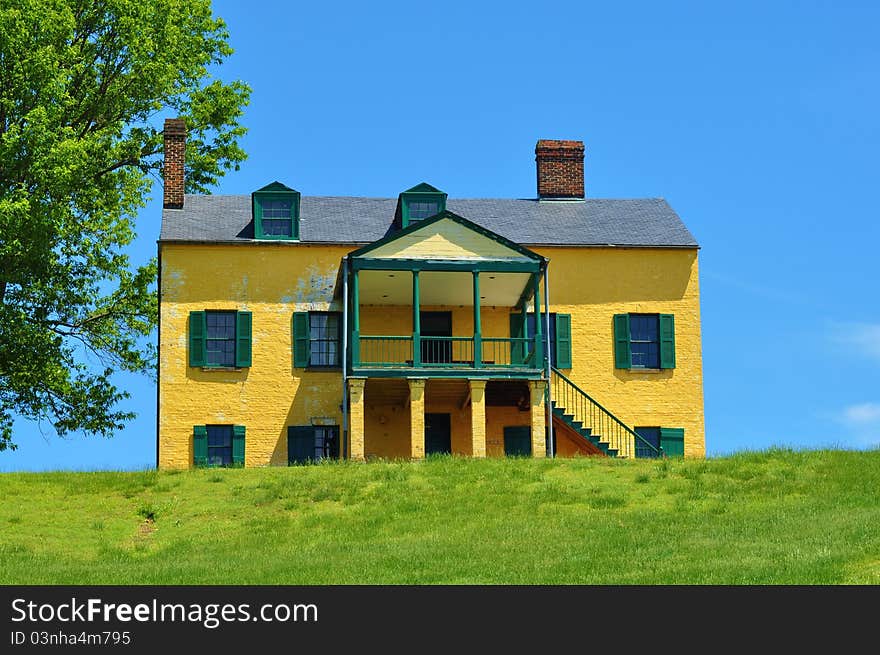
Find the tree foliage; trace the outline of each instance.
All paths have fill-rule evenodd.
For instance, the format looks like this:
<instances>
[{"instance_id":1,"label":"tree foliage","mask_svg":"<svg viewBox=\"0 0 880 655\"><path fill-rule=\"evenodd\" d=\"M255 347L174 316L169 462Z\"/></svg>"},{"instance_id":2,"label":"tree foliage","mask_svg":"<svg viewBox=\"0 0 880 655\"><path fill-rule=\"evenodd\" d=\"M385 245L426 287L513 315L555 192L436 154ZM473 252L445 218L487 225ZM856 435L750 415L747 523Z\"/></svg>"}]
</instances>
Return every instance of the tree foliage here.
<instances>
[{"instance_id":1,"label":"tree foliage","mask_svg":"<svg viewBox=\"0 0 880 655\"><path fill-rule=\"evenodd\" d=\"M126 393L112 381L115 370L153 373L156 347L148 340L157 320L156 260L134 267L125 252L135 236L134 216L145 205L162 163L161 118L183 116L188 128L186 175L188 191L204 192L246 157L237 140L246 132L239 122L251 91L245 83L215 80L211 73L231 53L225 23L213 16L209 0L0 0L0 450L13 447L12 422L15 415L50 423L61 437L72 431L109 436L133 415L118 408Z\"/></svg>"}]
</instances>

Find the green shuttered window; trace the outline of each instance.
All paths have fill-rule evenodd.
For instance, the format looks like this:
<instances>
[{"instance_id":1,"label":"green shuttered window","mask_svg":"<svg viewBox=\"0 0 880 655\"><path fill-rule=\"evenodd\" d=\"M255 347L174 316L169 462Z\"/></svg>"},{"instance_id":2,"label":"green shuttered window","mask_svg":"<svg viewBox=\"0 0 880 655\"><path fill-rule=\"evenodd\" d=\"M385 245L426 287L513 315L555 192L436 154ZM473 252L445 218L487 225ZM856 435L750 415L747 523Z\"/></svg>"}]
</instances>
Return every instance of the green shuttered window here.
<instances>
[{"instance_id":1,"label":"green shuttered window","mask_svg":"<svg viewBox=\"0 0 880 655\"><path fill-rule=\"evenodd\" d=\"M252 193L252 206L254 230L254 238L261 240L299 240L300 201L301 197L299 192L278 182L274 182Z\"/></svg>"},{"instance_id":2,"label":"green shuttered window","mask_svg":"<svg viewBox=\"0 0 880 655\"><path fill-rule=\"evenodd\" d=\"M659 456L658 450L662 451L662 455L669 457L684 457L684 428L646 427L634 427L635 431L644 441L636 440L635 453L637 458L651 458Z\"/></svg>"},{"instance_id":3,"label":"green shuttered window","mask_svg":"<svg viewBox=\"0 0 880 655\"><path fill-rule=\"evenodd\" d=\"M335 368L341 365L342 318L340 312L295 312L293 316L293 349L294 367L299 368L313 367L320 368Z\"/></svg>"},{"instance_id":4,"label":"green shuttered window","mask_svg":"<svg viewBox=\"0 0 880 655\"><path fill-rule=\"evenodd\" d=\"M248 311L219 311L207 310L190 312L189 321L189 363L191 367L225 368L234 367L243 368L252 366L252 314Z\"/></svg>"},{"instance_id":5,"label":"green shuttered window","mask_svg":"<svg viewBox=\"0 0 880 655\"><path fill-rule=\"evenodd\" d=\"M550 322L551 363L554 367L562 369L570 369L572 365L572 339L571 314L550 313ZM522 314L517 313L510 316L511 337L518 337L522 335L521 323L522 319ZM526 335L530 340L534 338L536 330L535 315L533 311L527 315ZM529 347L525 348L524 352L528 353L533 351L530 341ZM514 363L522 363L522 355L520 355ZM546 340L546 333L542 336Z\"/></svg>"},{"instance_id":6,"label":"green shuttered window","mask_svg":"<svg viewBox=\"0 0 880 655\"><path fill-rule=\"evenodd\" d=\"M197 467L243 467L245 462L246 427L242 425L199 425L193 427L193 464Z\"/></svg>"},{"instance_id":7,"label":"green shuttered window","mask_svg":"<svg viewBox=\"0 0 880 655\"><path fill-rule=\"evenodd\" d=\"M618 314L613 316L613 330L615 367L619 369L673 369L676 365L674 316L670 314Z\"/></svg>"}]
</instances>

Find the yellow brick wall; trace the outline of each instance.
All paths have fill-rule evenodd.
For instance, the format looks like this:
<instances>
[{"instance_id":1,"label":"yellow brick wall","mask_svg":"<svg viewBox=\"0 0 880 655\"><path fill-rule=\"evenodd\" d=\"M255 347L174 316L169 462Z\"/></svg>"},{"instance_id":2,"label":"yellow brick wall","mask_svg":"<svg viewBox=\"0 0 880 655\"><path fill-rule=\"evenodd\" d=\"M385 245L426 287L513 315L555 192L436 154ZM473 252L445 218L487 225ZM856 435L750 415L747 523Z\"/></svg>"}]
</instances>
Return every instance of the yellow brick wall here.
<instances>
[{"instance_id":1,"label":"yellow brick wall","mask_svg":"<svg viewBox=\"0 0 880 655\"><path fill-rule=\"evenodd\" d=\"M487 420L487 456L494 457L504 457L504 427L511 426L531 426L531 415L529 411L520 411L517 407L494 406L487 406L486 410Z\"/></svg>"},{"instance_id":2,"label":"yellow brick wall","mask_svg":"<svg viewBox=\"0 0 880 655\"><path fill-rule=\"evenodd\" d=\"M166 469L192 466L192 426L206 424L241 424L246 426L245 466L284 465L287 460L287 425L308 425L312 417L332 417L340 424L341 372L308 372L292 368L292 311L340 309L331 305L338 265L347 248L276 245L253 247L244 246L163 244L161 249L162 281L159 410L159 466ZM252 367L238 371L206 371L188 367L188 312L205 309L247 310L253 312L253 350Z\"/></svg>"},{"instance_id":3,"label":"yellow brick wall","mask_svg":"<svg viewBox=\"0 0 880 655\"><path fill-rule=\"evenodd\" d=\"M367 391L365 412L366 456L390 459L404 459L410 457L410 408L402 405L371 404ZM471 432L471 414L469 405L463 409L455 403L432 401L430 392L425 392L425 413L450 413L451 429L451 445L453 454L470 456L472 451Z\"/></svg>"},{"instance_id":4,"label":"yellow brick wall","mask_svg":"<svg viewBox=\"0 0 880 655\"><path fill-rule=\"evenodd\" d=\"M685 456L705 457L705 435L702 378L700 312L697 250L601 248L592 249L544 248L536 250L550 259L549 271L551 311L572 314L572 370L563 372L629 426L681 427L685 429ZM638 313L670 313L675 315L676 368L657 372L614 369L613 314Z\"/></svg>"},{"instance_id":5,"label":"yellow brick wall","mask_svg":"<svg viewBox=\"0 0 880 655\"><path fill-rule=\"evenodd\" d=\"M286 426L308 424L312 418L329 417L341 423L341 373L293 369L291 320L293 311L342 309L332 300L339 263L349 248L295 244L225 245L162 244L159 438L161 467L188 467L192 461L192 426L213 423L243 424L247 427L246 466L286 465ZM542 248L538 252L550 258L551 310L572 314L573 369L565 373L629 425L685 427L685 450L688 457L702 457L705 452L702 381L699 293L696 251L610 248ZM253 311L253 366L241 371L205 371L188 368L187 322L190 310L233 309ZM627 312L671 313L675 315L677 368L655 374L614 369L612 315ZM372 407L366 398L367 456L409 457L409 409ZM361 330L363 334L408 334L411 330L411 307L362 307ZM503 425L529 425L529 413L510 408L487 407L487 455L503 455ZM452 414L452 451L465 455L471 454L470 407L434 406L426 393L426 410ZM508 336L510 309L485 307L482 312L484 336ZM453 311L453 333L467 336L473 328L471 307L424 307Z\"/></svg>"}]
</instances>

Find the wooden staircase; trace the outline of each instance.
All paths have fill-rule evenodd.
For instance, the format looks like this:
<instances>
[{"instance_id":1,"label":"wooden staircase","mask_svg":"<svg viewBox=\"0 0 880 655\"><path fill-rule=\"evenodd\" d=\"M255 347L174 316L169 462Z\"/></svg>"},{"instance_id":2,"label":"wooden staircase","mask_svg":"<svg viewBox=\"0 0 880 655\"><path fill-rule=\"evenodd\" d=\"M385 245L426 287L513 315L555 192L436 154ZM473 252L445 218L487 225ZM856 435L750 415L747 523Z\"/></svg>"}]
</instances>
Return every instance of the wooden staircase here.
<instances>
[{"instance_id":1,"label":"wooden staircase","mask_svg":"<svg viewBox=\"0 0 880 655\"><path fill-rule=\"evenodd\" d=\"M570 380L556 368L552 368L551 389L553 421L554 429L558 425L564 428L563 434L570 438L580 437L583 444L590 444L591 448L584 447L581 452L589 451L593 454L603 454L610 457L635 457L637 449L643 454L647 453L653 456L662 456L662 449L658 449L644 439Z\"/></svg>"}]
</instances>

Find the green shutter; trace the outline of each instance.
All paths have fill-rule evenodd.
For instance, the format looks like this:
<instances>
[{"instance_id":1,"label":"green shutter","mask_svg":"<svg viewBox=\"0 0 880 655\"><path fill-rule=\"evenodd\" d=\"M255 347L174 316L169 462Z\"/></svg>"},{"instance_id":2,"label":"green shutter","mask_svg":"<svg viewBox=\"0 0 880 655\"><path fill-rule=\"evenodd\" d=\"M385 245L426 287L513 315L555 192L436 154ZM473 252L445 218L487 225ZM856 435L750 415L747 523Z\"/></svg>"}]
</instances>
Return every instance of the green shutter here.
<instances>
[{"instance_id":1,"label":"green shutter","mask_svg":"<svg viewBox=\"0 0 880 655\"><path fill-rule=\"evenodd\" d=\"M237 311L236 330L236 348L235 361L237 367L250 367L252 356L252 313L248 311Z\"/></svg>"},{"instance_id":2,"label":"green shutter","mask_svg":"<svg viewBox=\"0 0 880 655\"><path fill-rule=\"evenodd\" d=\"M675 347L674 324L674 316L670 314L659 314L659 321L660 355L660 365L661 369L670 369L675 368Z\"/></svg>"},{"instance_id":3,"label":"green shutter","mask_svg":"<svg viewBox=\"0 0 880 655\"><path fill-rule=\"evenodd\" d=\"M555 318L556 324L555 328L556 340L555 345L556 367L560 369L570 369L572 366L572 352L571 315L556 313Z\"/></svg>"},{"instance_id":4,"label":"green shutter","mask_svg":"<svg viewBox=\"0 0 880 655\"><path fill-rule=\"evenodd\" d=\"M310 426L288 426L288 465L306 463L312 459L314 455L315 441L315 427Z\"/></svg>"},{"instance_id":5,"label":"green shutter","mask_svg":"<svg viewBox=\"0 0 880 655\"><path fill-rule=\"evenodd\" d=\"M310 325L308 312L294 312L293 317L294 360L294 366L298 368L303 368L309 366L310 356Z\"/></svg>"},{"instance_id":6,"label":"green shutter","mask_svg":"<svg viewBox=\"0 0 880 655\"><path fill-rule=\"evenodd\" d=\"M510 337L516 339L520 339L524 337L523 330L523 322L521 313L513 313L509 315L510 325ZM524 356L524 342L511 342L511 365L517 366L523 364Z\"/></svg>"},{"instance_id":7,"label":"green shutter","mask_svg":"<svg viewBox=\"0 0 880 655\"><path fill-rule=\"evenodd\" d=\"M206 466L208 460L207 429L205 425L193 426L193 462L195 466Z\"/></svg>"},{"instance_id":8,"label":"green shutter","mask_svg":"<svg viewBox=\"0 0 880 655\"><path fill-rule=\"evenodd\" d=\"M664 455L670 457L684 457L684 428L660 428L660 444L663 450Z\"/></svg>"},{"instance_id":9,"label":"green shutter","mask_svg":"<svg viewBox=\"0 0 880 655\"><path fill-rule=\"evenodd\" d=\"M202 367L206 365L206 319L204 311L192 311L189 317L189 366L194 367Z\"/></svg>"},{"instance_id":10,"label":"green shutter","mask_svg":"<svg viewBox=\"0 0 880 655\"><path fill-rule=\"evenodd\" d=\"M613 317L614 340L615 350L615 367L619 369L631 369L632 363L630 321L629 314L618 314Z\"/></svg>"},{"instance_id":11,"label":"green shutter","mask_svg":"<svg viewBox=\"0 0 880 655\"><path fill-rule=\"evenodd\" d=\"M253 199L254 229L255 238L259 239L263 238L262 221L262 209L261 200L255 196Z\"/></svg>"},{"instance_id":12,"label":"green shutter","mask_svg":"<svg viewBox=\"0 0 880 655\"><path fill-rule=\"evenodd\" d=\"M232 453L233 466L244 466L245 456L245 440L246 428L242 425L234 425L233 428Z\"/></svg>"}]
</instances>

